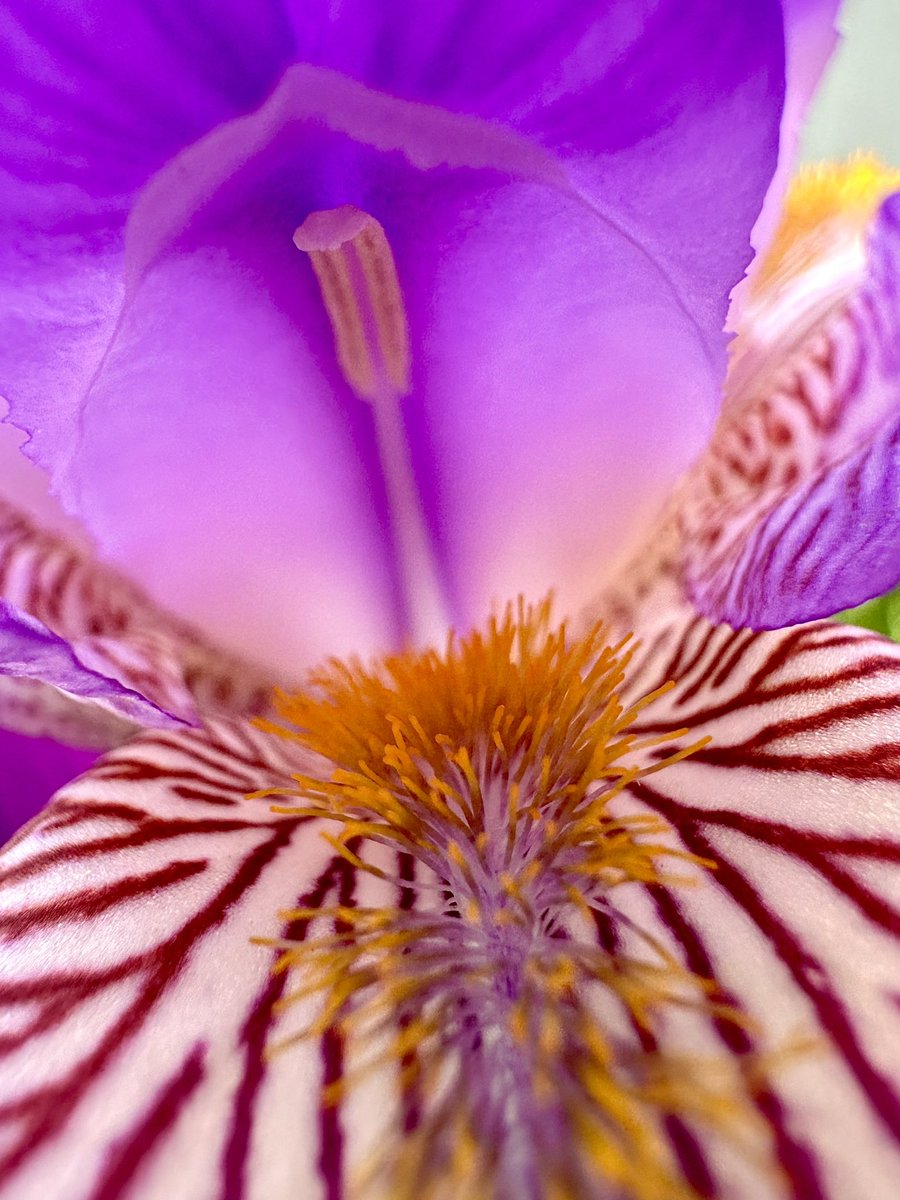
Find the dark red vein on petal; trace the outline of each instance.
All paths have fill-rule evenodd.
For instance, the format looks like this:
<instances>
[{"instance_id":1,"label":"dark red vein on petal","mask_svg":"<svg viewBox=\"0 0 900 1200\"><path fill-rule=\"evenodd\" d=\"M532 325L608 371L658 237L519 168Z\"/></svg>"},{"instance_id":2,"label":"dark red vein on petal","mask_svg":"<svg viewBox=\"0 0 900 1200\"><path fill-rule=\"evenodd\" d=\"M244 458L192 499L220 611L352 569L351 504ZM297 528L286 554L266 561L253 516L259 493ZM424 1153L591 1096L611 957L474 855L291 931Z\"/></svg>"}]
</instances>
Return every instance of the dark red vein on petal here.
<instances>
[{"instance_id":1,"label":"dark red vein on petal","mask_svg":"<svg viewBox=\"0 0 900 1200\"><path fill-rule=\"evenodd\" d=\"M720 887L749 917L771 945L774 951L787 968L798 986L809 999L823 1027L842 1055L848 1068L856 1078L875 1115L894 1137L900 1137L900 1102L890 1083L867 1058L843 1004L831 988L828 974L817 960L807 952L742 873L705 836L697 823L685 821L667 795L640 784L636 790L643 800L673 822L685 847L693 853L716 862L716 870L710 877L710 885Z\"/></svg>"},{"instance_id":2,"label":"dark red vein on petal","mask_svg":"<svg viewBox=\"0 0 900 1200\"><path fill-rule=\"evenodd\" d=\"M809 1148L793 1138L789 1132L784 1107L774 1092L766 1088L755 1096L756 1105L772 1132L777 1157L791 1184L794 1200L828 1200L815 1159ZM713 961L696 927L684 915L674 896L663 886L649 886L647 890L660 920L682 948L688 968L702 978L716 978ZM753 1042L747 1030L734 1022L715 1017L711 1023L722 1042L733 1055L745 1055L753 1050ZM724 1002L740 1007L738 998L723 991Z\"/></svg>"},{"instance_id":3,"label":"dark red vein on petal","mask_svg":"<svg viewBox=\"0 0 900 1200\"><path fill-rule=\"evenodd\" d=\"M93 1051L75 1065L65 1078L36 1090L16 1103L4 1106L0 1116L16 1116L21 1119L20 1136L0 1158L0 1185L6 1183L17 1169L49 1138L60 1130L71 1111L97 1078L141 1029L170 984L178 977L188 957L205 935L226 919L228 909L252 888L271 861L290 840L298 823L286 820L271 827L270 837L246 855L228 882L171 938L137 958L130 972L122 970L99 973L101 977L124 978L128 974L145 974L144 986ZM24 980L21 987L11 986L5 989L8 1001L24 1000L34 986ZM60 1021L69 1010L61 1007Z\"/></svg>"},{"instance_id":4,"label":"dark red vein on petal","mask_svg":"<svg viewBox=\"0 0 900 1200\"><path fill-rule=\"evenodd\" d=\"M124 877L111 884L92 889L87 889L70 896L0 916L0 933L12 940L50 922L82 919L95 917L107 910L144 897L151 891L160 892L202 873L207 867L207 860L188 860L169 863L155 871Z\"/></svg>"},{"instance_id":5,"label":"dark red vein on petal","mask_svg":"<svg viewBox=\"0 0 900 1200\"><path fill-rule=\"evenodd\" d=\"M233 819L207 819L197 820L149 818L133 831L98 837L79 843L62 845L34 855L21 863L0 872L0 883L9 883L37 876L53 865L69 863L91 857L103 857L115 851L135 849L188 835L228 834L236 831L271 828L271 821L258 822Z\"/></svg>"},{"instance_id":6,"label":"dark red vein on petal","mask_svg":"<svg viewBox=\"0 0 900 1200\"><path fill-rule=\"evenodd\" d=\"M322 1075L319 1111L320 1150L318 1164L325 1186L325 1200L340 1200L343 1192L344 1158L344 1135L341 1123L340 1104L327 1102L325 1098L326 1089L339 1083L343 1076L344 1064L344 1038L336 1028L326 1030L321 1043ZM343 872L339 878L338 905L350 908L355 902L356 871L351 869ZM337 921L335 925L336 932L346 932L350 927L343 922ZM352 853L359 853L360 842L353 838L353 845L348 844Z\"/></svg>"},{"instance_id":7,"label":"dark red vein on petal","mask_svg":"<svg viewBox=\"0 0 900 1200\"><path fill-rule=\"evenodd\" d=\"M271 976L252 1007L240 1035L245 1065L241 1083L236 1093L230 1129L223 1158L223 1186L220 1200L241 1200L245 1197L251 1137L255 1108L265 1076L265 1056L274 1022L274 1007L285 991L289 978L288 972ZM319 908L335 888L340 888L345 874L354 870L344 858L333 857L308 891L298 898L296 907ZM310 921L298 920L286 925L281 936L299 942L305 940Z\"/></svg>"},{"instance_id":8,"label":"dark red vein on petal","mask_svg":"<svg viewBox=\"0 0 900 1200\"><path fill-rule=\"evenodd\" d=\"M206 1047L199 1043L176 1074L158 1091L155 1099L140 1124L129 1135L110 1147L106 1166L91 1195L91 1200L123 1200L149 1162L151 1153L163 1136L175 1122L182 1109L203 1081Z\"/></svg>"}]
</instances>

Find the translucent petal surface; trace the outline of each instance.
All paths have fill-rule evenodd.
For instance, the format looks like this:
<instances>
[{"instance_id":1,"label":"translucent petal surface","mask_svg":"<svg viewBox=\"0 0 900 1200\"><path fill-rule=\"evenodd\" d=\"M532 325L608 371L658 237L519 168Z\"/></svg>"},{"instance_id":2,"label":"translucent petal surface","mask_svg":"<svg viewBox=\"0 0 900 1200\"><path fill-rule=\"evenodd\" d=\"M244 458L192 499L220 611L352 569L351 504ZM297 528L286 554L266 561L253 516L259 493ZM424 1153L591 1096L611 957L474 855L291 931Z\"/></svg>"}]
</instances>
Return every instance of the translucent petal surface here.
<instances>
[{"instance_id":1,"label":"translucent petal surface","mask_svg":"<svg viewBox=\"0 0 900 1200\"><path fill-rule=\"evenodd\" d=\"M201 38L181 12L130 5L119 32L120 54L141 59L123 99L104 83L91 28L41 9L16 11L8 38L25 63L10 74L9 210L16 225L6 244L14 293L2 339L11 351L4 380L16 422L36 434L30 448L109 554L178 611L270 664L391 642L402 634L371 421L335 376L329 330L308 272L288 243L292 229L313 207L352 201L381 219L397 252L419 364L407 414L413 457L450 599L460 621L478 618L493 596L554 585L573 607L702 444L717 403L726 298L749 258L748 236L775 161L783 79L781 7L659 1L649 6L572 4L550 14L544 5L441 5L426 15L402 4L263 13L251 37L229 9L215 38L203 7ZM507 181L522 171L438 153L439 133L464 120L488 120L498 139L527 137L568 171L568 192ZM258 107L292 55L351 80L324 120L313 101ZM155 245L153 261L134 249L153 241L139 203L125 238L123 222L142 183L156 204L165 172L177 175L187 220ZM239 171L203 135L214 129L251 134ZM147 89L158 76L167 101L146 115ZM357 79L384 94L360 108ZM190 68L197 41L213 40L211 54Z\"/></svg>"}]
</instances>

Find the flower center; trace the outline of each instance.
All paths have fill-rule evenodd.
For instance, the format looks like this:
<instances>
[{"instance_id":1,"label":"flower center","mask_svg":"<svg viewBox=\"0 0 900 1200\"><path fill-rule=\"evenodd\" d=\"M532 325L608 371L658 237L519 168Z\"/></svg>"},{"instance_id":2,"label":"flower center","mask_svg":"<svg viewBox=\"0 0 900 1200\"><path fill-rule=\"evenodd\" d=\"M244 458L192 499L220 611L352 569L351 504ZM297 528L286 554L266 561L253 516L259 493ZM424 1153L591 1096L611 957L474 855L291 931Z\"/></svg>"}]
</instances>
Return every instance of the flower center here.
<instances>
[{"instance_id":1,"label":"flower center","mask_svg":"<svg viewBox=\"0 0 900 1200\"><path fill-rule=\"evenodd\" d=\"M349 204L337 208L310 214L294 233L294 245L309 255L332 326L338 363L352 391L373 408L376 438L383 471L410 632L414 645L433 642L442 636L449 623L405 431L401 400L410 390L411 362L407 316L393 255L383 228L374 217Z\"/></svg>"},{"instance_id":2,"label":"flower center","mask_svg":"<svg viewBox=\"0 0 900 1200\"><path fill-rule=\"evenodd\" d=\"M632 703L621 696L630 654L624 643L610 647L599 624L580 640L550 625L548 603L534 610L521 603L487 628L437 650L390 657L373 668L335 663L311 676L307 692L279 700L284 725L263 726L312 750L321 767L277 794L297 798L275 811L336 822L341 832L326 838L352 864L416 898L412 904L291 911L282 918L316 922L303 943L283 943L279 969L298 968L299 986L287 1002L320 998L322 1014L302 1036L337 1029L363 1057L355 1072L393 1069L403 1092L417 1096L415 1129L401 1129L372 1166L377 1194L534 1200L614 1194L639 1200L683 1200L694 1195L660 1131L672 1114L732 1139L747 1129L747 1062L729 1062L727 1075L685 1055L670 1059L653 1044L657 1019L675 1010L724 1021L741 1019L716 996L715 984L689 973L619 910L614 897L623 886L687 883L706 864L672 847L667 824L623 804L629 783L673 764L698 747L682 745L686 729L643 740L630 730L641 711L667 687ZM328 1095L339 1103L357 1075L351 1071ZM663 864L680 861L680 872L668 873ZM398 864L413 861L414 880Z\"/></svg>"}]
</instances>

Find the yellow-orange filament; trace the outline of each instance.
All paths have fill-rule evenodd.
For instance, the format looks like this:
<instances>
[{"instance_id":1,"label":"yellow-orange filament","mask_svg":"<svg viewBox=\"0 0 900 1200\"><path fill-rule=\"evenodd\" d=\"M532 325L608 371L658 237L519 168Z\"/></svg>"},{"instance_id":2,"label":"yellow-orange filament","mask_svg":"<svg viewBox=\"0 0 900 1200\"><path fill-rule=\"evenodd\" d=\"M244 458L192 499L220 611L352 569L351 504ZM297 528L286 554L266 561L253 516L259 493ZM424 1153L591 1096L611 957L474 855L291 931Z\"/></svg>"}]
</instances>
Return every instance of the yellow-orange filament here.
<instances>
[{"instance_id":1,"label":"yellow-orange filament","mask_svg":"<svg viewBox=\"0 0 900 1200\"><path fill-rule=\"evenodd\" d=\"M410 354L407 318L394 258L383 228L375 218L350 204L311 214L294 233L295 245L309 255L334 332L338 361L349 384L361 398L374 402L386 389L404 396L410 388Z\"/></svg>"}]
</instances>

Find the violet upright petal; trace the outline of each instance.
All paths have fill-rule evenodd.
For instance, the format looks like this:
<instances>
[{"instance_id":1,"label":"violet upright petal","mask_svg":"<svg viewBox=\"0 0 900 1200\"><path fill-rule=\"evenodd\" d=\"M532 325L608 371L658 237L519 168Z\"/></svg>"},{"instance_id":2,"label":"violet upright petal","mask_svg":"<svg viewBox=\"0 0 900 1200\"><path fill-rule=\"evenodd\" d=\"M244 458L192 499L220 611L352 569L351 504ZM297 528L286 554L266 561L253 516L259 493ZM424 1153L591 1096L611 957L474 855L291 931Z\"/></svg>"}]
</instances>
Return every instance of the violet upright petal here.
<instances>
[{"instance_id":1,"label":"violet upright petal","mask_svg":"<svg viewBox=\"0 0 900 1200\"><path fill-rule=\"evenodd\" d=\"M164 162L211 127L259 104L295 53L283 6L273 0L182 3L100 0L61 6L50 0L13 0L0 11L0 269L4 286L0 331L6 362L0 390L25 408L27 428L45 433L63 460L66 447L52 433L87 387L114 328L122 291L123 227L134 194Z\"/></svg>"},{"instance_id":2,"label":"violet upright petal","mask_svg":"<svg viewBox=\"0 0 900 1200\"><path fill-rule=\"evenodd\" d=\"M11 395L14 419L35 434L30 448L112 555L180 609L271 660L392 642L400 633L383 498L368 416L337 381L329 330L308 270L289 246L289 233L311 208L351 201L373 213L388 231L408 293L416 382L406 413L420 486L456 618L468 622L498 593L556 585L570 606L701 444L717 400L725 296L748 260L748 235L775 160L783 58L780 8L770 0L752 7L660 0L652 6L572 4L550 15L544 5L439 4L432 12L411 4L289 10L296 55L401 97L492 120L556 154L572 178L569 193L474 176L465 166L420 174L384 146L390 113L377 134L314 120L276 123L232 180L198 196L178 242L169 241L130 293L122 292L121 204L48 192L50 213L17 233L35 269L19 270ZM189 119L198 133L247 110L252 88L241 65L234 95L216 117L207 92L190 115L189 84L153 146L180 149ZM30 87L13 107L44 119L65 163L84 142L59 117L58 95ZM75 81L94 121L109 97ZM138 97L163 60L150 54L129 97ZM179 18L174 48L183 56L193 44ZM652 441L644 465L622 447ZM116 107L114 131L127 130L130 106ZM48 46L59 32L46 15ZM129 244L143 221L136 209Z\"/></svg>"}]
</instances>

